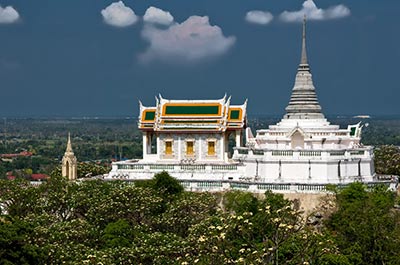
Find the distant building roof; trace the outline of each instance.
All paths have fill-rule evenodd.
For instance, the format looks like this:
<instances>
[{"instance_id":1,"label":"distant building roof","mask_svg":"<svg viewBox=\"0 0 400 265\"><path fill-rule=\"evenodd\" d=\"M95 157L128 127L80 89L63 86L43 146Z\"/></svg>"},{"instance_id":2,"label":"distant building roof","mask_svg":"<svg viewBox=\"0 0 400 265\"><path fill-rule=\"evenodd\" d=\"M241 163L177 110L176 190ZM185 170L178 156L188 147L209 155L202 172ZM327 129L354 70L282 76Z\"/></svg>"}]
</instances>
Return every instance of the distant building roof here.
<instances>
[{"instance_id":1,"label":"distant building roof","mask_svg":"<svg viewBox=\"0 0 400 265\"><path fill-rule=\"evenodd\" d=\"M5 154L0 154L0 157L4 158L8 158L23 157L28 157L33 155L34 154L28 151L23 151L19 153Z\"/></svg>"},{"instance_id":2,"label":"distant building roof","mask_svg":"<svg viewBox=\"0 0 400 265\"><path fill-rule=\"evenodd\" d=\"M44 174L32 174L31 177L32 180L42 180L50 178L48 175Z\"/></svg>"}]
</instances>

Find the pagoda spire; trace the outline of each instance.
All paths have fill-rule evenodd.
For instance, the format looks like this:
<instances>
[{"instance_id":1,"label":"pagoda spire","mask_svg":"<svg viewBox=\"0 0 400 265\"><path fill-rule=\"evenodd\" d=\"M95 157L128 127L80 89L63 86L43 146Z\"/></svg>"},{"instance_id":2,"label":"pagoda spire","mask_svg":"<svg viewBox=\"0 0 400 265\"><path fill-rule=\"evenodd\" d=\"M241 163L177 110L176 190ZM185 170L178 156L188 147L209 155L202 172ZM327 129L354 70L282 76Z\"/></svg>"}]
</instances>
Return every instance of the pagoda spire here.
<instances>
[{"instance_id":1,"label":"pagoda spire","mask_svg":"<svg viewBox=\"0 0 400 265\"><path fill-rule=\"evenodd\" d=\"M308 65L307 55L306 48L306 15L304 15L303 21L303 25L302 42L302 47L301 62L300 64L304 65Z\"/></svg>"},{"instance_id":2,"label":"pagoda spire","mask_svg":"<svg viewBox=\"0 0 400 265\"><path fill-rule=\"evenodd\" d=\"M308 62L306 48L306 17L305 15L303 20L302 35L302 45L301 58L296 77L295 82L289 104L286 108L286 113L283 119L324 119L324 115L322 114L313 83L312 76Z\"/></svg>"}]
</instances>

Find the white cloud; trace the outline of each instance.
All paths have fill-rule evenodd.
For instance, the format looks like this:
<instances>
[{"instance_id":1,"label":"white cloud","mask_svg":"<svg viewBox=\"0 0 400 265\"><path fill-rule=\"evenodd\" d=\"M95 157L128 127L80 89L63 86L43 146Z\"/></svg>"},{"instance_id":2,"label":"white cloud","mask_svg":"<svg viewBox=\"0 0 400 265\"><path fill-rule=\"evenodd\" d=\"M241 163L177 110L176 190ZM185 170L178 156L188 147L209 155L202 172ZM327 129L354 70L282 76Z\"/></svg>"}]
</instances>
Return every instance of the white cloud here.
<instances>
[{"instance_id":1,"label":"white cloud","mask_svg":"<svg viewBox=\"0 0 400 265\"><path fill-rule=\"evenodd\" d=\"M144 53L140 55L140 59L145 62L156 60L164 61L170 63L180 62L185 63L200 61L204 59L214 57L223 54L232 47L235 42L236 38L232 36L226 37L224 36L220 27L210 25L208 17L192 16L182 23L176 23L165 29L160 29L149 24L145 26L142 32L142 37L150 43L149 47Z\"/></svg>"},{"instance_id":2,"label":"white cloud","mask_svg":"<svg viewBox=\"0 0 400 265\"><path fill-rule=\"evenodd\" d=\"M299 22L303 20L305 14L308 20L321 20L336 19L348 16L350 15L350 9L343 5L338 5L330 7L324 10L325 9L318 8L312 0L306 0L303 4L302 9L297 11L285 11L280 15L280 19L286 22Z\"/></svg>"},{"instance_id":3,"label":"white cloud","mask_svg":"<svg viewBox=\"0 0 400 265\"><path fill-rule=\"evenodd\" d=\"M11 6L6 6L4 9L1 5L0 7L0 24L8 24L16 22L20 17L18 12Z\"/></svg>"},{"instance_id":4,"label":"white cloud","mask_svg":"<svg viewBox=\"0 0 400 265\"><path fill-rule=\"evenodd\" d=\"M158 8L151 6L146 10L146 11L143 17L143 20L146 22L159 24L164 25L169 25L173 23L174 19L172 15L168 12Z\"/></svg>"},{"instance_id":5,"label":"white cloud","mask_svg":"<svg viewBox=\"0 0 400 265\"><path fill-rule=\"evenodd\" d=\"M118 1L120 2L115 2L111 4L101 11L102 17L103 15L104 22L110 25L118 27L125 27L133 24L137 22L138 18L132 9L126 6L125 5L122 1Z\"/></svg>"},{"instance_id":6,"label":"white cloud","mask_svg":"<svg viewBox=\"0 0 400 265\"><path fill-rule=\"evenodd\" d=\"M271 22L273 18L273 16L270 12L255 10L254 10L246 13L245 20L248 22L258 24L265 25Z\"/></svg>"}]
</instances>

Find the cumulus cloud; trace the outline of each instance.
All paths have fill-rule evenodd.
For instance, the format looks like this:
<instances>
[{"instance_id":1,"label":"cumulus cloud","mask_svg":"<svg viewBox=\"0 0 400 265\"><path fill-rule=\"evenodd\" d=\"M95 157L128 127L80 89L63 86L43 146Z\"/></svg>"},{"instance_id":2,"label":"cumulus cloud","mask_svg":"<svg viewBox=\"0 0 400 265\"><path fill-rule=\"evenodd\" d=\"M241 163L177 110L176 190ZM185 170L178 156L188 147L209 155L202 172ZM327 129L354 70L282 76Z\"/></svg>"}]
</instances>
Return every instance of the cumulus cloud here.
<instances>
[{"instance_id":1,"label":"cumulus cloud","mask_svg":"<svg viewBox=\"0 0 400 265\"><path fill-rule=\"evenodd\" d=\"M158 8L151 6L146 10L146 11L143 17L143 19L145 22L158 24L165 25L169 25L173 23L174 19L172 15L168 12Z\"/></svg>"},{"instance_id":2,"label":"cumulus cloud","mask_svg":"<svg viewBox=\"0 0 400 265\"><path fill-rule=\"evenodd\" d=\"M150 24L145 25L141 36L151 44L146 51L140 55L140 59L144 62L156 60L164 61L169 63L180 62L187 63L199 61L208 58L217 56L224 53L232 47L236 40L234 36L225 37L222 32L221 28L217 26L210 26L208 16L201 17L199 16L192 16L182 23L176 23L165 29L159 29Z\"/></svg>"},{"instance_id":3,"label":"cumulus cloud","mask_svg":"<svg viewBox=\"0 0 400 265\"><path fill-rule=\"evenodd\" d=\"M125 27L133 24L137 22L138 18L132 9L126 6L125 5L122 1L118 1L120 2L115 2L111 4L101 11L102 17L103 15L104 22L110 25L117 27Z\"/></svg>"},{"instance_id":4,"label":"cumulus cloud","mask_svg":"<svg viewBox=\"0 0 400 265\"><path fill-rule=\"evenodd\" d=\"M0 7L0 24L8 24L16 22L20 17L18 12L11 6L6 6L4 9L1 5Z\"/></svg>"},{"instance_id":5,"label":"cumulus cloud","mask_svg":"<svg viewBox=\"0 0 400 265\"><path fill-rule=\"evenodd\" d=\"M330 7L324 10L325 9L318 8L312 0L306 0L303 4L302 9L297 11L285 11L280 15L280 19L286 22L301 22L305 14L308 20L321 20L336 19L348 16L351 14L349 8L343 5L338 5Z\"/></svg>"},{"instance_id":6,"label":"cumulus cloud","mask_svg":"<svg viewBox=\"0 0 400 265\"><path fill-rule=\"evenodd\" d=\"M250 23L253 23L263 25L269 24L272 20L273 19L273 15L269 12L256 10L254 10L246 13L245 20Z\"/></svg>"}]
</instances>

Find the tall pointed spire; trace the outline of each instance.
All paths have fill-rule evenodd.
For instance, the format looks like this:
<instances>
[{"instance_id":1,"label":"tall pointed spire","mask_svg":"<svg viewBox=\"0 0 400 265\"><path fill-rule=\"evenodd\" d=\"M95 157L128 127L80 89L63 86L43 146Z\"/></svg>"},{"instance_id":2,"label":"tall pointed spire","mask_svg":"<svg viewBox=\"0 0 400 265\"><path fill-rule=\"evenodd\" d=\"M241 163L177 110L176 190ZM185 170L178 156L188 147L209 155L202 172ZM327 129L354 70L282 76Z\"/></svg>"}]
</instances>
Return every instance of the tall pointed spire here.
<instances>
[{"instance_id":1,"label":"tall pointed spire","mask_svg":"<svg viewBox=\"0 0 400 265\"><path fill-rule=\"evenodd\" d=\"M68 133L68 138L66 152L71 153L73 153L71 142L70 135L70 133Z\"/></svg>"},{"instance_id":2,"label":"tall pointed spire","mask_svg":"<svg viewBox=\"0 0 400 265\"><path fill-rule=\"evenodd\" d=\"M306 15L304 15L303 22L303 26L302 43L302 49L301 60L301 64L306 65L304 64L308 64L307 58L306 45Z\"/></svg>"},{"instance_id":3,"label":"tall pointed spire","mask_svg":"<svg viewBox=\"0 0 400 265\"><path fill-rule=\"evenodd\" d=\"M66 177L70 180L75 180L77 177L77 160L73 152L72 147L70 135L70 133L68 133L68 138L66 150L64 155L62 159L62 176Z\"/></svg>"},{"instance_id":4,"label":"tall pointed spire","mask_svg":"<svg viewBox=\"0 0 400 265\"><path fill-rule=\"evenodd\" d=\"M313 83L310 68L308 62L306 48L306 18L305 15L303 20L302 37L302 48L300 65L299 65L290 101L286 109L285 119L323 119L324 115L322 114Z\"/></svg>"}]
</instances>

